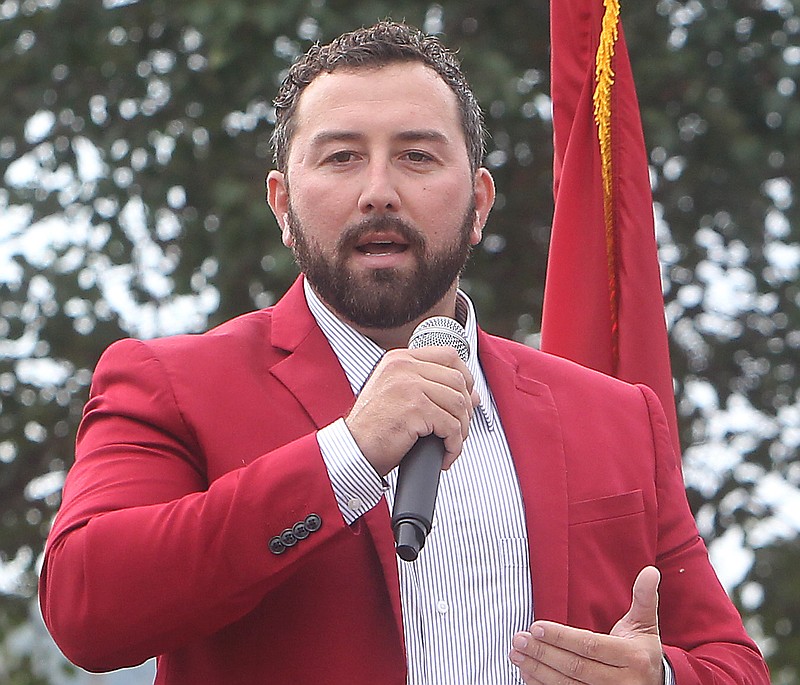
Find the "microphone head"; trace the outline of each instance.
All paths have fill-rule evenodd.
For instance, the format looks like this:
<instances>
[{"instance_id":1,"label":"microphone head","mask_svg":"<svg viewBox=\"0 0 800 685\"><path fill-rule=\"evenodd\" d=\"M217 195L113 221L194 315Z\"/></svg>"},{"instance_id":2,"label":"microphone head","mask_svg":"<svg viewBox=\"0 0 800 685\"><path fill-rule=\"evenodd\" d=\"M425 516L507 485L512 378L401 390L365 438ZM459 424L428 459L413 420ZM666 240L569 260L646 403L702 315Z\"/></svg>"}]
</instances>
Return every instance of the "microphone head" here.
<instances>
[{"instance_id":1,"label":"microphone head","mask_svg":"<svg viewBox=\"0 0 800 685\"><path fill-rule=\"evenodd\" d=\"M422 321L415 329L410 338L408 346L409 349L417 349L429 346L449 346L455 349L463 362L467 363L469 355L469 347L465 330L455 319L444 316L435 316Z\"/></svg>"}]
</instances>

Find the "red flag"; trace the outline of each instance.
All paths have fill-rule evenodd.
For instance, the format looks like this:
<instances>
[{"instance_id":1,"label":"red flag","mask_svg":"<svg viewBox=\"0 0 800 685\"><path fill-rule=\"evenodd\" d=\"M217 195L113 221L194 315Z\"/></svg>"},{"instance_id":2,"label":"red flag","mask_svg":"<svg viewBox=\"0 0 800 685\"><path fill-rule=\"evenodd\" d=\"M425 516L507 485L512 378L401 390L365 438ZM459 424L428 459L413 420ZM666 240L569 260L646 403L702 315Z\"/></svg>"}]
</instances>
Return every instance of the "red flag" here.
<instances>
[{"instance_id":1,"label":"red flag","mask_svg":"<svg viewBox=\"0 0 800 685\"><path fill-rule=\"evenodd\" d=\"M549 252L542 324L542 349L624 380L649 385L659 397L669 421L675 449L680 450L653 215L647 158L634 84L619 17L619 0L551 0L551 88L553 100L555 208Z\"/></svg>"}]
</instances>

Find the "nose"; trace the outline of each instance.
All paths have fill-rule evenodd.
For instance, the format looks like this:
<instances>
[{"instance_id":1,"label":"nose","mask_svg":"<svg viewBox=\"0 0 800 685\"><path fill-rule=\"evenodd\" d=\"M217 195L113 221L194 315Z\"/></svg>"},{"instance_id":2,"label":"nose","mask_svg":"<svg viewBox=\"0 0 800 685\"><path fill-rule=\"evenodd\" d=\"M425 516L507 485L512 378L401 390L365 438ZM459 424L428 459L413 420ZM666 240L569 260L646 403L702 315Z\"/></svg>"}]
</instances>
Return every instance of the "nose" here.
<instances>
[{"instance_id":1,"label":"nose","mask_svg":"<svg viewBox=\"0 0 800 685\"><path fill-rule=\"evenodd\" d=\"M376 161L367 166L364 184L359 199L359 210L364 214L391 212L396 212L400 210L400 197L395 183L392 176L392 171L390 163Z\"/></svg>"}]
</instances>

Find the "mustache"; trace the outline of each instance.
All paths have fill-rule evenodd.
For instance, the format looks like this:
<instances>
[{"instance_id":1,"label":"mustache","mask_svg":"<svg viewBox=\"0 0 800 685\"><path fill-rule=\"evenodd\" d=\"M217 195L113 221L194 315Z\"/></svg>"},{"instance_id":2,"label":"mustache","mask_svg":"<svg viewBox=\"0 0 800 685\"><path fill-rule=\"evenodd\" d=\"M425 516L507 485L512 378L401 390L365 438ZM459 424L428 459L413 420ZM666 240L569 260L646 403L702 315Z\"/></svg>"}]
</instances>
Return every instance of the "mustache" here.
<instances>
[{"instance_id":1,"label":"mustache","mask_svg":"<svg viewBox=\"0 0 800 685\"><path fill-rule=\"evenodd\" d=\"M407 242L410 249L419 252L425 252L427 245L427 241L424 235L418 230L398 217L382 215L382 216L367 217L361 221L345 228L338 240L338 250L348 251L352 250L364 236L374 232L391 232L398 235Z\"/></svg>"}]
</instances>

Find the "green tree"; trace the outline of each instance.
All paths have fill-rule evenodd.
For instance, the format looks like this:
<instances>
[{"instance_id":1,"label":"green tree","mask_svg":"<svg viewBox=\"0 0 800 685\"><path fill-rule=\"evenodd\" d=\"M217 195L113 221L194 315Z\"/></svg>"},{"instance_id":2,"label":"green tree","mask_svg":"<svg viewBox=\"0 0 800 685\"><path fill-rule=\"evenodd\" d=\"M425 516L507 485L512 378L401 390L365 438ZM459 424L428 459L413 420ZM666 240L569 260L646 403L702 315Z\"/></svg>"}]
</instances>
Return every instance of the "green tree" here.
<instances>
[{"instance_id":1,"label":"green tree","mask_svg":"<svg viewBox=\"0 0 800 685\"><path fill-rule=\"evenodd\" d=\"M547 3L474 0L441 2L309 0L278 2L191 0L64 2L57 0L2 0L0 4L0 556L0 643L0 676L19 683L48 681L9 641L27 623L36 583L36 562L55 509L93 367L101 351L115 338L202 330L238 313L273 303L297 273L263 200L262 178L271 165L272 98L286 66L312 43L390 15L443 35L458 51L485 110L489 134L487 162L501 190L481 248L476 250L465 280L486 329L536 344L552 202ZM800 593L785 561L795 557L797 523L786 503L798 500L800 416L796 362L800 342L798 212L792 185L800 175L798 79L800 18L796 1L661 0L655 5L623 2L623 19L638 86L651 163L688 488L703 533L713 546L733 530L756 563L731 577L734 593L782 683L796 682L796 607L779 599Z\"/></svg>"}]
</instances>

